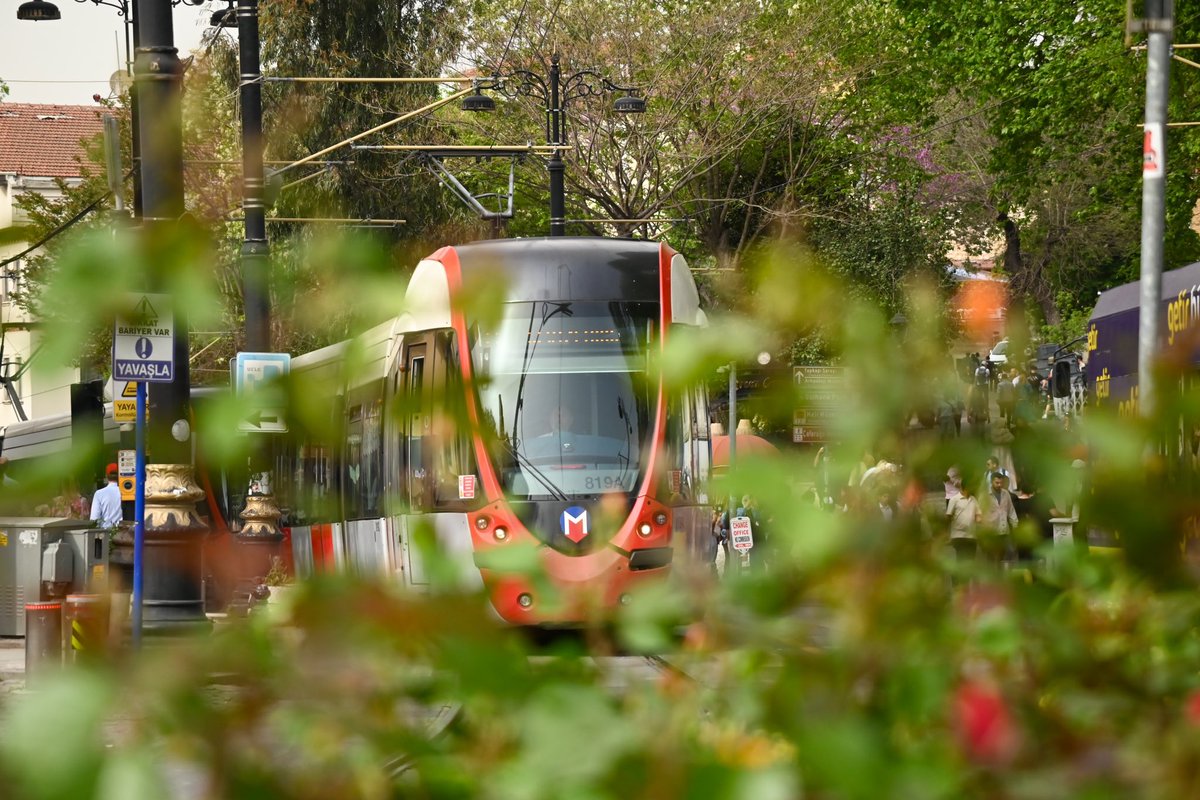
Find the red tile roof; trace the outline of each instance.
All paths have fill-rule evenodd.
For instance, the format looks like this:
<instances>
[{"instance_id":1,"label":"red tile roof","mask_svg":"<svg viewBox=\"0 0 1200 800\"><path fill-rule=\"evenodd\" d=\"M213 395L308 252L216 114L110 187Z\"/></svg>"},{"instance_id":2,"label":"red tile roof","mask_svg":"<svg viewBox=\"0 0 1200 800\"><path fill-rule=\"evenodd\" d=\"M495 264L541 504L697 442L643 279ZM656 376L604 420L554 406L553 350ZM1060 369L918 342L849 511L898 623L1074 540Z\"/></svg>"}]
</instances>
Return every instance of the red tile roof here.
<instances>
[{"instance_id":1,"label":"red tile roof","mask_svg":"<svg viewBox=\"0 0 1200 800\"><path fill-rule=\"evenodd\" d=\"M107 110L98 106L42 104L26 104L2 102L0 106L0 173L13 173L28 177L76 177L80 175L79 160L86 160L82 142L91 139L103 130L102 114Z\"/></svg>"}]
</instances>

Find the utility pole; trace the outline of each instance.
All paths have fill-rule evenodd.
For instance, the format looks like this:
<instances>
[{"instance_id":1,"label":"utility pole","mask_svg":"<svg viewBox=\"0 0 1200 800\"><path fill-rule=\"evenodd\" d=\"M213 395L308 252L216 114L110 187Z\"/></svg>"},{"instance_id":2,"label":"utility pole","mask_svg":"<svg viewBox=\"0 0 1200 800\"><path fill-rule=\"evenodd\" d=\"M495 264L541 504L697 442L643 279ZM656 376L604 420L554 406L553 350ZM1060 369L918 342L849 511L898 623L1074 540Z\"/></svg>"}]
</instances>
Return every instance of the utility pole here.
<instances>
[{"instance_id":1,"label":"utility pole","mask_svg":"<svg viewBox=\"0 0 1200 800\"><path fill-rule=\"evenodd\" d=\"M1142 29L1146 31L1148 52L1143 147L1143 172L1138 369L1138 403L1141 416L1149 418L1158 408L1158 395L1154 372L1158 349L1165 219L1166 139L1169 74L1173 25L1173 0L1145 0Z\"/></svg>"},{"instance_id":2,"label":"utility pole","mask_svg":"<svg viewBox=\"0 0 1200 800\"><path fill-rule=\"evenodd\" d=\"M144 625L148 632L171 633L207 624L203 604L202 577L202 540L206 527L194 508L204 495L193 480L191 460L189 338L185 303L176 302L174 310L173 382L153 385L150 395L149 450L154 462L148 466L145 485ZM169 267L179 219L183 215L182 66L173 42L172 0L135 0L136 38L135 76L136 120L143 236L150 263L158 265L158 272L150 276L150 290L167 290L171 280L162 270Z\"/></svg>"}]
</instances>

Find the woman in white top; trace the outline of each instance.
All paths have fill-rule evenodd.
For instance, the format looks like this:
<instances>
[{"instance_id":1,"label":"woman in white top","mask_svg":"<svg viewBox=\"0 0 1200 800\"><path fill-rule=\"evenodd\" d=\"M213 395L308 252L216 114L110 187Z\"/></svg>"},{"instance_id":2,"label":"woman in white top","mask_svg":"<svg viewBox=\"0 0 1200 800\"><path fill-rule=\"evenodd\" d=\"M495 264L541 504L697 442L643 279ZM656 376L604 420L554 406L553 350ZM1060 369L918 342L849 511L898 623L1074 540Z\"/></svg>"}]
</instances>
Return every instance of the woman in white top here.
<instances>
[{"instance_id":1,"label":"woman in white top","mask_svg":"<svg viewBox=\"0 0 1200 800\"><path fill-rule=\"evenodd\" d=\"M960 488L960 494L949 500L946 513L949 523L950 542L957 559L974 559L978 551L975 531L982 518L980 505L965 481Z\"/></svg>"}]
</instances>

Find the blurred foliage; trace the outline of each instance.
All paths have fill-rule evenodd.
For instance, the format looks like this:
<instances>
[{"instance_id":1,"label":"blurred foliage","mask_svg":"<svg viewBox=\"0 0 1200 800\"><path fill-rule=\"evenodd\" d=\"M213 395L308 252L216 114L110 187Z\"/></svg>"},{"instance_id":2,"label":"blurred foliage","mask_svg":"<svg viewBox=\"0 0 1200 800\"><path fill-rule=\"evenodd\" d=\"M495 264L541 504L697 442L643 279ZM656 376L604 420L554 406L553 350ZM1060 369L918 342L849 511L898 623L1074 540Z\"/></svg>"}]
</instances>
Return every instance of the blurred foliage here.
<instances>
[{"instance_id":1,"label":"blurred foliage","mask_svg":"<svg viewBox=\"0 0 1200 800\"><path fill-rule=\"evenodd\" d=\"M707 565L679 564L672 577L566 636L502 629L431 534L416 537L432 582L426 595L348 575L298 583L288 600L194 640L159 645L101 667L71 669L36 691L0 700L0 785L15 799L164 797L717 798L1194 797L1200 777L1200 606L1186 549L1198 529L1192 431L1200 396L1168 396L1157 420L1141 421L1092 408L1079 424L1040 419L1042 397L1025 396L1010 426L966 424L962 436L918 422L967 393L947 346L954 338L941 267L949 240L977 253L1003 236L1013 283L1042 307L1045 338L1070 339L1096 288L1124 275L1133 256L1131 167L1120 160L1137 83L1133 58L1119 49L1119 8L1071 4L1009 9L905 3L551 4L522 2L470 8L450 2L378 9L378 4L275 3L264 10L265 51L281 71L403 75L440 70L453 52L467 53L484 72L545 67L552 47L576 70L602 60L614 78L653 88L646 122L620 120L584 103L571 111L570 214L678 218L669 233L694 264L722 268L701 282L725 309L707 328L674 334L655 370L672 389L709 380L720 366L770 353L790 363L837 363L847 370L825 452L798 447L772 457L746 457L708 488L711 498L753 496L762 524L750 568L715 581ZM157 240L75 228L28 275L43 314L48 361L101 360L120 297L154 270L187 305L194 330L216 336L193 373L222 382L241 322L236 246L232 48L218 37L191 76L192 159L214 167L188 183L195 219ZM461 241L482 233L416 181L417 168L359 154L280 199L289 213L412 216L419 232L354 235L317 228L272 230L276 340L283 350L306 352L404 312L404 277L432 242ZM268 156L292 160L433 96L432 90L273 87L266 97L273 115ZM943 512L945 473L957 465L969 490L981 485L987 455L1011 458L1021 491L1033 495L1014 538L1026 558L1015 569L998 563L995 538L981 531L982 560L952 558ZM221 394L198 410L197 435L208 467L243 476L256 448L235 430L250 401ZM380 141L538 139L538 108L487 125L447 113ZM318 377L286 382L285 409L294 440L340 443L342 432ZM79 466L66 459L14 471L21 488L0 488L7 503L54 495ZM1190 258L1194 171L1177 170L1169 183L1171 253ZM543 174L535 161L523 166L517 233L544 229ZM753 398L766 418L788 421L807 396L789 377ZM80 188L55 205L29 200L34 230L49 231L94 199ZM1048 513L1080 500L1077 547L1050 546ZM510 548L491 565L548 585L529 549ZM349 344L334 378L353 378L369 356L360 342ZM497 310L492 286L464 301L484 321ZM1091 554L1082 542L1092 532L1119 541L1118 556ZM1178 385L1191 366L1163 363L1163 385ZM481 183L500 179L483 163L471 172ZM316 509L331 499L301 497L292 504ZM891 522L877 510L889 497L898 501ZM1023 349L1026 324L1016 321L1013 349ZM470 424L447 402L447 424ZM1170 442L1149 458L1146 441ZM880 467L867 484L851 476Z\"/></svg>"},{"instance_id":2,"label":"blurred foliage","mask_svg":"<svg viewBox=\"0 0 1200 800\"><path fill-rule=\"evenodd\" d=\"M899 332L878 305L848 290L839 271L795 247L758 261L740 313L671 337L657 370L673 388L702 380L729 360L750 361L766 343L821 330L826 349L848 370L826 468L809 448L740 459L733 473L712 481L712 497L753 495L761 522L749 571L728 570L723 581L680 560L670 579L647 587L609 617L598 613L574 631L549 635L499 628L479 591L464 588L452 559L418 536L430 565L431 589L422 595L360 576L328 576L298 583L277 610L274 601L199 638L155 645L98 668L71 668L34 691L0 699L0 784L12 798L453 798L925 798L1194 797L1200 760L1196 731L1200 721L1200 604L1180 543L1195 528L1192 452L1146 462L1142 447L1156 427L1091 409L1077 429L1019 414L1007 445L968 427L960 438L916 425L912 411L933 403L954 383L936 285L908 283L902 300L911 322ZM982 481L984 458L1011 453L1022 490L1048 494L1055 503L1080 488L1072 459L1087 458L1084 525L1120 535L1124 556L1106 557L1048 543L1044 513L1026 513L1016 536L1029 559L1006 571L991 559L961 563L950 557L943 518L942 479L957 464L968 488ZM398 309L400 281L378 266L388 258L369 243L338 238L315 248L303 262L320 272L327 253L337 252L341 278L326 288L330 310L352 297ZM288 411L298 436L335 435L319 385L289 386ZM227 408L200 422L206 456L221 465L245 463L245 438L224 434L245 409ZM129 272L111 288L83 283L78 290L102 300L139 275L139 252L109 238ZM847 480L864 452L898 466L864 485ZM537 560L514 548L499 566L539 579ZM789 380L766 399L781 409L795 408L804 397ZM205 248L173 243L183 273L204 261ZM1198 397L1164 402L1164 420L1195 413ZM874 510L885 489L900 502L891 523ZM812 490L835 495L843 512L815 505ZM351 347L340 367L352 376L363 356ZM80 259L103 257L100 243L83 240ZM58 347L78 346L78 335L60 331ZM63 276L87 271L67 261ZM484 309L486 296L464 301Z\"/></svg>"}]
</instances>

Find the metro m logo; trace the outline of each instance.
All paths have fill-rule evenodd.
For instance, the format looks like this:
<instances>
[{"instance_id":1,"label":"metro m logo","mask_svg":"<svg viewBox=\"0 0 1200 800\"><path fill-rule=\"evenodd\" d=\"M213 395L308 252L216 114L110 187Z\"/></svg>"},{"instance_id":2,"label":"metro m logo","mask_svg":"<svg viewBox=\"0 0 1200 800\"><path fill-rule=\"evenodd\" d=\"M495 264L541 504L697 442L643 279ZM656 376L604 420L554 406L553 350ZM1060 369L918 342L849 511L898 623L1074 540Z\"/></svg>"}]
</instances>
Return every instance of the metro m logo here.
<instances>
[{"instance_id":1,"label":"metro m logo","mask_svg":"<svg viewBox=\"0 0 1200 800\"><path fill-rule=\"evenodd\" d=\"M589 534L588 515L587 510L573 505L565 510L560 519L560 527L564 535L573 542L578 543Z\"/></svg>"}]
</instances>

